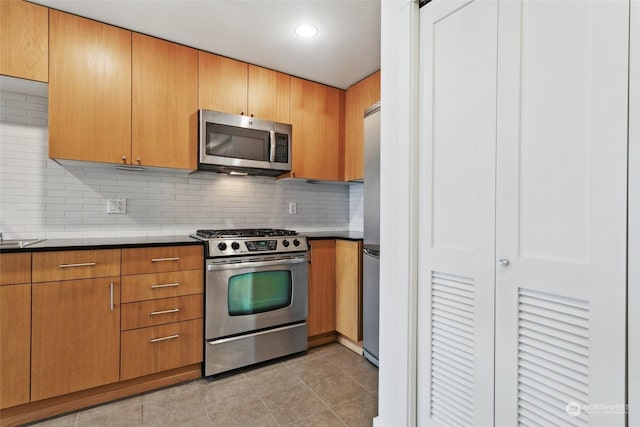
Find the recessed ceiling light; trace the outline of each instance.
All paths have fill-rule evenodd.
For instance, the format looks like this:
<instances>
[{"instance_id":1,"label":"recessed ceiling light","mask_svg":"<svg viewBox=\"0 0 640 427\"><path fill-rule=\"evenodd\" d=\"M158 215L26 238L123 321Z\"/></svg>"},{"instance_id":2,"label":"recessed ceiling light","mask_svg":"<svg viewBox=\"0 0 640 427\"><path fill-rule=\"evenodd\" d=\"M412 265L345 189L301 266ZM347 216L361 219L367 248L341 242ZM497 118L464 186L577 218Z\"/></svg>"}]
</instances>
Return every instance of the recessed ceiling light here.
<instances>
[{"instance_id":1,"label":"recessed ceiling light","mask_svg":"<svg viewBox=\"0 0 640 427\"><path fill-rule=\"evenodd\" d=\"M294 31L298 36L308 38L314 37L318 32L318 31L317 27L312 24L306 23L301 23L303 24L298 24L294 29Z\"/></svg>"}]
</instances>

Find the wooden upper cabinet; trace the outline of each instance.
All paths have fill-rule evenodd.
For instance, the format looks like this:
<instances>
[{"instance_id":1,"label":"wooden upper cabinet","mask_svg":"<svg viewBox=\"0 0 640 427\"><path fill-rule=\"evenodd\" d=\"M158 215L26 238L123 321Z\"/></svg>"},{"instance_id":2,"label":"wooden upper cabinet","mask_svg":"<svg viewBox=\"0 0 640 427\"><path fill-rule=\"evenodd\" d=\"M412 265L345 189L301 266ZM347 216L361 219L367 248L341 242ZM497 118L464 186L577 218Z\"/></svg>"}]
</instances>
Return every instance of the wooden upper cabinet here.
<instances>
[{"instance_id":1,"label":"wooden upper cabinet","mask_svg":"<svg viewBox=\"0 0 640 427\"><path fill-rule=\"evenodd\" d=\"M290 177L323 180L340 180L340 152L342 133L340 128L341 124L342 107L344 96L341 90L295 77L291 77L290 115L293 128L292 145L293 162Z\"/></svg>"},{"instance_id":2,"label":"wooden upper cabinet","mask_svg":"<svg viewBox=\"0 0 640 427\"><path fill-rule=\"evenodd\" d=\"M0 74L37 81L48 82L48 8L19 0L1 0L0 5Z\"/></svg>"},{"instance_id":3,"label":"wooden upper cabinet","mask_svg":"<svg viewBox=\"0 0 640 427\"><path fill-rule=\"evenodd\" d=\"M206 109L236 114L247 114L247 85L248 71L246 63L225 57L205 52L199 51L199 98L198 105L199 109Z\"/></svg>"},{"instance_id":4,"label":"wooden upper cabinet","mask_svg":"<svg viewBox=\"0 0 640 427\"><path fill-rule=\"evenodd\" d=\"M253 117L284 123L290 123L290 86L291 76L261 67L253 65L248 65L248 90L247 113Z\"/></svg>"},{"instance_id":5,"label":"wooden upper cabinet","mask_svg":"<svg viewBox=\"0 0 640 427\"><path fill-rule=\"evenodd\" d=\"M73 15L51 10L50 15L50 72L49 95L49 157L54 158L101 162L130 164L131 150L131 32Z\"/></svg>"},{"instance_id":6,"label":"wooden upper cabinet","mask_svg":"<svg viewBox=\"0 0 640 427\"><path fill-rule=\"evenodd\" d=\"M132 163L136 165L196 170L197 158L198 60L198 50L148 36L133 33L132 71Z\"/></svg>"},{"instance_id":7,"label":"wooden upper cabinet","mask_svg":"<svg viewBox=\"0 0 640 427\"><path fill-rule=\"evenodd\" d=\"M285 74L218 55L199 51L199 108L225 112L233 114L242 114L262 119L286 123L290 123L289 108L289 96L290 76Z\"/></svg>"},{"instance_id":8,"label":"wooden upper cabinet","mask_svg":"<svg viewBox=\"0 0 640 427\"><path fill-rule=\"evenodd\" d=\"M344 181L364 179L364 122L363 118L365 109L380 100L380 71L379 71L362 80L351 87L346 91L345 114L345 139L344 162Z\"/></svg>"}]
</instances>

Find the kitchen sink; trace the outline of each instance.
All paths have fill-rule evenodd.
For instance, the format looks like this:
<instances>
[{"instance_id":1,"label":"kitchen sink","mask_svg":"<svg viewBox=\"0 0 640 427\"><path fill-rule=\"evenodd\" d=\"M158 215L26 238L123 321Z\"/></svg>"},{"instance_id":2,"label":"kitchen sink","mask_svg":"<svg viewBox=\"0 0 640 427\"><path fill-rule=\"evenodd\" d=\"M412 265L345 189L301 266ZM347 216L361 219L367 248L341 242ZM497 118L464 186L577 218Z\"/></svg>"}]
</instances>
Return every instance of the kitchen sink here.
<instances>
[{"instance_id":1,"label":"kitchen sink","mask_svg":"<svg viewBox=\"0 0 640 427\"><path fill-rule=\"evenodd\" d=\"M0 241L0 249L10 249L23 248L31 245L37 243L44 241L46 239L9 239Z\"/></svg>"}]
</instances>

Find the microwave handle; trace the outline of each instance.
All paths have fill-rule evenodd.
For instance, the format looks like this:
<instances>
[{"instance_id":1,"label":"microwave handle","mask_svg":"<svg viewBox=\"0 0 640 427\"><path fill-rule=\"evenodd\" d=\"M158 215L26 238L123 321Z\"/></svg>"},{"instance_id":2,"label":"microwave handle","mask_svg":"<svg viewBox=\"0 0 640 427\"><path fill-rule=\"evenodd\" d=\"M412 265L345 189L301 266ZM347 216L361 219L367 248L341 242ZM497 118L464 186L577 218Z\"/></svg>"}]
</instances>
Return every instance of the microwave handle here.
<instances>
[{"instance_id":1,"label":"microwave handle","mask_svg":"<svg viewBox=\"0 0 640 427\"><path fill-rule=\"evenodd\" d=\"M272 164L275 160L276 148L276 134L275 130L271 130L270 132L269 130L270 138L270 153L269 160Z\"/></svg>"}]
</instances>

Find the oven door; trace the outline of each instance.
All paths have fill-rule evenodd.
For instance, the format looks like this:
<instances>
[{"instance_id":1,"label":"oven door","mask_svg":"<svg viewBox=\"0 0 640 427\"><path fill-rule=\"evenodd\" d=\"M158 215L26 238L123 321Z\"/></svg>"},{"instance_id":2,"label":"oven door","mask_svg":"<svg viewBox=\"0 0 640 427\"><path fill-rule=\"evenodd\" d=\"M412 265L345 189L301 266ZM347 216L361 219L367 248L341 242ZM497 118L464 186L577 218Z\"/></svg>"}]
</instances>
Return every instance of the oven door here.
<instances>
[{"instance_id":1,"label":"oven door","mask_svg":"<svg viewBox=\"0 0 640 427\"><path fill-rule=\"evenodd\" d=\"M206 302L205 339L210 340L255 331L305 320L307 316L308 258L306 252L302 254L218 259L207 260L206 273Z\"/></svg>"}]
</instances>

